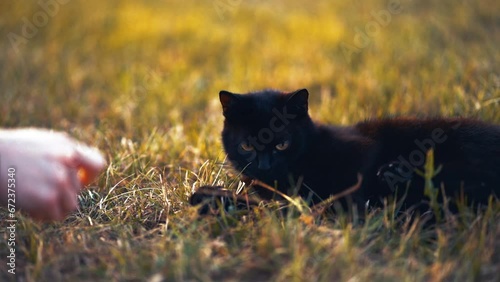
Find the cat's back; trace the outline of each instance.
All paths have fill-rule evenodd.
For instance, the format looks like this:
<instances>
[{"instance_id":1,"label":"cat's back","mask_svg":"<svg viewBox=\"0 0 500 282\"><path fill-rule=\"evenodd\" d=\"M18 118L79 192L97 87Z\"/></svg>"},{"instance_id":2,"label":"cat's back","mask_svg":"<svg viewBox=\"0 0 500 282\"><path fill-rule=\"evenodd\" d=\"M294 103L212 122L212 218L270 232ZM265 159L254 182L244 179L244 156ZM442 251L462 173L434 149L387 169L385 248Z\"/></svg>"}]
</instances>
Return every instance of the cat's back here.
<instances>
[{"instance_id":1,"label":"cat's back","mask_svg":"<svg viewBox=\"0 0 500 282\"><path fill-rule=\"evenodd\" d=\"M439 142L453 141L465 143L473 142L479 145L484 143L500 149L500 125L485 122L477 119L469 118L420 118L399 117L395 118L375 119L359 122L355 127L362 135L374 139L391 139L395 140L404 139L416 139L429 138L434 139Z\"/></svg>"},{"instance_id":2,"label":"cat's back","mask_svg":"<svg viewBox=\"0 0 500 282\"><path fill-rule=\"evenodd\" d=\"M387 156L384 161L395 157L415 155L419 152L424 153L431 148L435 149L435 154L438 161L448 162L464 162L471 165L476 164L488 170L500 169L500 126L475 119L469 118L393 118L389 119L368 120L358 123L355 127L361 134L370 138L377 144L380 156Z\"/></svg>"}]
</instances>

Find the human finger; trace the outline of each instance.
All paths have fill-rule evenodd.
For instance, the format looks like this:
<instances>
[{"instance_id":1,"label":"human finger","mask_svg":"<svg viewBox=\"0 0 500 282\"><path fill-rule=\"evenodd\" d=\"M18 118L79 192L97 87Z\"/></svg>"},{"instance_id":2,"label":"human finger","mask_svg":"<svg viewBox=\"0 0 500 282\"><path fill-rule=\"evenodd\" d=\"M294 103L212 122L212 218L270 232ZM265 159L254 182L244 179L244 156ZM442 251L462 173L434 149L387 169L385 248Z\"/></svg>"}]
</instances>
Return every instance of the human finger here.
<instances>
[{"instance_id":1,"label":"human finger","mask_svg":"<svg viewBox=\"0 0 500 282\"><path fill-rule=\"evenodd\" d=\"M64 217L61 207L58 194L52 187L40 187L40 189L46 191L45 193L39 194L37 198L33 199L32 204L24 209L23 209L29 216L37 221L55 221L62 220Z\"/></svg>"},{"instance_id":2,"label":"human finger","mask_svg":"<svg viewBox=\"0 0 500 282\"><path fill-rule=\"evenodd\" d=\"M59 201L58 203L63 217L70 213L78 208L77 195L82 185L79 180L77 176L76 171L72 170L70 171L68 170L70 181L71 185L67 185L59 187L58 191Z\"/></svg>"},{"instance_id":3,"label":"human finger","mask_svg":"<svg viewBox=\"0 0 500 282\"><path fill-rule=\"evenodd\" d=\"M65 160L65 164L69 167L76 168L77 170L77 174L82 184L85 185L89 184L100 172L106 164L106 162L104 158L98 149L90 147L80 143L75 143L71 156L70 156Z\"/></svg>"},{"instance_id":4,"label":"human finger","mask_svg":"<svg viewBox=\"0 0 500 282\"><path fill-rule=\"evenodd\" d=\"M52 162L51 165L51 171L47 172L48 184L52 186L50 186L51 192L55 192L59 201L55 204L59 206L63 216L77 208L77 203L76 196L79 192L82 186L82 185L77 175L77 168L69 167L59 162Z\"/></svg>"}]
</instances>

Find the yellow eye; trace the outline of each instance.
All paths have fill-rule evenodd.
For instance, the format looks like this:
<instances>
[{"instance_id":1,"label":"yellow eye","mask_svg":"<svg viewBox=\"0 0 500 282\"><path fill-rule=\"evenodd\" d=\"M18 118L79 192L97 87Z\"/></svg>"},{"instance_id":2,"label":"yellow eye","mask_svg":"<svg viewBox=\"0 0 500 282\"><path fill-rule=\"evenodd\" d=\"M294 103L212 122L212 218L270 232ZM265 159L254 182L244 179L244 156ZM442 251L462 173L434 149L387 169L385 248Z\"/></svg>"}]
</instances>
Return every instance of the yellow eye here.
<instances>
[{"instance_id":1,"label":"yellow eye","mask_svg":"<svg viewBox=\"0 0 500 282\"><path fill-rule=\"evenodd\" d=\"M289 146L289 141L285 141L281 143L276 145L277 146L275 146L277 150L282 151L286 150Z\"/></svg>"},{"instance_id":2,"label":"yellow eye","mask_svg":"<svg viewBox=\"0 0 500 282\"><path fill-rule=\"evenodd\" d=\"M245 151L253 151L254 149L254 147L246 142L242 142L240 146L241 146L241 148Z\"/></svg>"}]
</instances>

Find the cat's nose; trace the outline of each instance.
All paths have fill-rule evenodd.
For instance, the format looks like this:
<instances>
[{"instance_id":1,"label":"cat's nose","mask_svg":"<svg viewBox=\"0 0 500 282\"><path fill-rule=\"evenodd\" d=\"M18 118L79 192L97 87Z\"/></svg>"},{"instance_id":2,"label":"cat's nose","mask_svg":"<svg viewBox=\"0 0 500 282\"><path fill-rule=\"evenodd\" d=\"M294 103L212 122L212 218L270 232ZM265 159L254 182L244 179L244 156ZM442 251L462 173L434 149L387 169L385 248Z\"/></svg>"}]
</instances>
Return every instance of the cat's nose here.
<instances>
[{"instance_id":1,"label":"cat's nose","mask_svg":"<svg viewBox=\"0 0 500 282\"><path fill-rule=\"evenodd\" d=\"M258 165L258 169L263 170L269 170L271 167L270 163L270 159L269 155L265 154L260 154L258 158L259 160Z\"/></svg>"}]
</instances>

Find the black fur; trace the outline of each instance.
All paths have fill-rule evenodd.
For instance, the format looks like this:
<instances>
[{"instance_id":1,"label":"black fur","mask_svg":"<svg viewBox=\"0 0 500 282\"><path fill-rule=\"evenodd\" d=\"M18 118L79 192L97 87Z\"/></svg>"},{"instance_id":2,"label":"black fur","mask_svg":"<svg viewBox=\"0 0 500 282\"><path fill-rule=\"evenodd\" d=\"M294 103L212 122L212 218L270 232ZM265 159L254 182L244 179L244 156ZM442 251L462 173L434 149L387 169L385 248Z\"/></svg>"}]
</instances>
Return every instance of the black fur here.
<instances>
[{"instance_id":1,"label":"black fur","mask_svg":"<svg viewBox=\"0 0 500 282\"><path fill-rule=\"evenodd\" d=\"M426 151L430 148L434 149L436 167L442 164L442 171L433 179L436 186L444 185L447 196L456 197L462 189L470 202L486 203L490 194L500 195L500 126L486 123L478 120L462 118L442 118L422 119L402 118L371 120L344 127L323 125L313 122L308 113L308 91L303 89L290 93L268 90L243 95L220 91L220 98L225 118L222 134L223 145L233 167L247 177L258 179L288 194L297 193L312 202L317 202L350 187L356 183L358 171L364 178L361 188L351 197L359 205L363 205L368 201L373 204L379 203L382 198L394 195L397 188L400 195L409 187L404 206L409 207L420 203L425 199L423 191L424 185L423 178L414 171L422 168ZM268 199L274 196L266 189L255 189L264 198Z\"/></svg>"}]
</instances>

